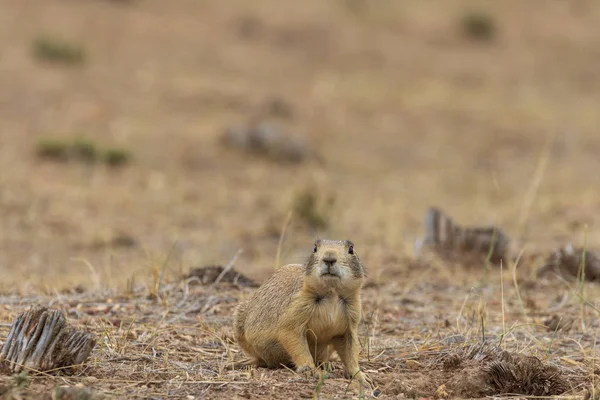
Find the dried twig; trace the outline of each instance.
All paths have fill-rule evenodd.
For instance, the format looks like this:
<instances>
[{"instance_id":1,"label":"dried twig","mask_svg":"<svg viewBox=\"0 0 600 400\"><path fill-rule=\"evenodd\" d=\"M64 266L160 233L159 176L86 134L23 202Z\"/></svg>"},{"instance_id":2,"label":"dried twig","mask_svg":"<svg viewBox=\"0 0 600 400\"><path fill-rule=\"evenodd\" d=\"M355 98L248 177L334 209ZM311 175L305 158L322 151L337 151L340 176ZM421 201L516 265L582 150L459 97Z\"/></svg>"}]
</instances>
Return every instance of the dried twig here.
<instances>
[{"instance_id":1,"label":"dried twig","mask_svg":"<svg viewBox=\"0 0 600 400\"><path fill-rule=\"evenodd\" d=\"M220 274L215 280L212 286L216 286L227 273L228 272L233 268L238 257L242 254L243 250L239 249L232 259L226 266Z\"/></svg>"}]
</instances>

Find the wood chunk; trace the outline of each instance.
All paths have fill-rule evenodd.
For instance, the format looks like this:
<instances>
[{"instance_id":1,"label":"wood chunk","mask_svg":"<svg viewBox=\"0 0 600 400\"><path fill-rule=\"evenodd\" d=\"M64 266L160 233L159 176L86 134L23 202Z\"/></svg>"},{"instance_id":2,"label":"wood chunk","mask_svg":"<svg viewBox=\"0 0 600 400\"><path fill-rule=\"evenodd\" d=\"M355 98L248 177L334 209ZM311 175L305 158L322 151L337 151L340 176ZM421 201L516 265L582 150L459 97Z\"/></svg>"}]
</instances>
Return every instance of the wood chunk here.
<instances>
[{"instance_id":1,"label":"wood chunk","mask_svg":"<svg viewBox=\"0 0 600 400\"><path fill-rule=\"evenodd\" d=\"M568 245L554 252L547 258L546 263L538 272L538 276L542 276L550 272L554 272L564 276L578 278L582 267L584 263L584 248L575 248L571 245ZM585 250L585 260L584 277L586 281L600 281L600 257L595 251Z\"/></svg>"},{"instance_id":2,"label":"wood chunk","mask_svg":"<svg viewBox=\"0 0 600 400\"><path fill-rule=\"evenodd\" d=\"M542 396L561 395L570 388L558 367L549 364L545 364L537 358L532 356L526 356L522 354L503 351L496 360L493 360L482 368L482 372L486 375L487 382L490 387L490 394L494 395L513 394L520 394L534 396Z\"/></svg>"},{"instance_id":3,"label":"wood chunk","mask_svg":"<svg viewBox=\"0 0 600 400\"><path fill-rule=\"evenodd\" d=\"M17 316L12 325L7 338L0 352L0 368L13 373L17 373L24 370L41 371L51 371L58 370L70 372L72 366L83 363L89 356L97 341L93 334L70 329L63 313L57 310L51 310L45 307L35 307Z\"/></svg>"},{"instance_id":4,"label":"wood chunk","mask_svg":"<svg viewBox=\"0 0 600 400\"><path fill-rule=\"evenodd\" d=\"M451 376L445 383L447 391L452 393L454 397L465 398L500 396L508 394L530 396L551 396L560 395L566 392L570 386L561 369L551 364L543 362L536 357L512 352L505 351L497 346L476 344L450 353L441 358L443 368L446 376Z\"/></svg>"},{"instance_id":5,"label":"wood chunk","mask_svg":"<svg viewBox=\"0 0 600 400\"><path fill-rule=\"evenodd\" d=\"M189 274L185 277L186 279L193 278L197 278L202 285L206 285L213 284L216 280L224 271L224 266L215 265L213 266L199 267L191 270ZM220 281L221 282L231 283L238 286L256 287L259 286L256 282L231 268L223 276Z\"/></svg>"},{"instance_id":6,"label":"wood chunk","mask_svg":"<svg viewBox=\"0 0 600 400\"><path fill-rule=\"evenodd\" d=\"M549 332L553 332L564 331L568 332L572 327L574 323L574 319L569 316L562 316L554 315L548 318L543 322Z\"/></svg>"},{"instance_id":7,"label":"wood chunk","mask_svg":"<svg viewBox=\"0 0 600 400\"><path fill-rule=\"evenodd\" d=\"M245 127L230 128L225 130L221 137L221 142L224 146L251 154L262 156L277 162L297 164L311 158L311 152L309 147L302 137L296 135L292 135L279 128L274 125L263 123L252 123Z\"/></svg>"},{"instance_id":8,"label":"wood chunk","mask_svg":"<svg viewBox=\"0 0 600 400\"><path fill-rule=\"evenodd\" d=\"M509 238L498 226L463 227L455 222L438 208L433 207L428 210L425 219L426 237L419 243L418 247L424 246L432 249L444 258L461 262L483 262L489 257L490 263L499 264L501 260L507 261L509 246Z\"/></svg>"}]
</instances>

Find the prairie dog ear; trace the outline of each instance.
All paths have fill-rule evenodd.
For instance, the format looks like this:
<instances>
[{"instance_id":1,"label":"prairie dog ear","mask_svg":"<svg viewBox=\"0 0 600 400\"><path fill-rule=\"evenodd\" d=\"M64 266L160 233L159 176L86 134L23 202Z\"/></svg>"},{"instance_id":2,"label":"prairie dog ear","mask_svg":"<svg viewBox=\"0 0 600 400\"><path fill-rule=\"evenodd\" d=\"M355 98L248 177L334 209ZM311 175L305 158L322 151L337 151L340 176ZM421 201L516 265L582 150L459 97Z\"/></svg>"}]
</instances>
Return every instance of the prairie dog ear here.
<instances>
[{"instance_id":1,"label":"prairie dog ear","mask_svg":"<svg viewBox=\"0 0 600 400\"><path fill-rule=\"evenodd\" d=\"M319 239L317 239L314 243L313 253L317 253L318 250L322 241Z\"/></svg>"}]
</instances>

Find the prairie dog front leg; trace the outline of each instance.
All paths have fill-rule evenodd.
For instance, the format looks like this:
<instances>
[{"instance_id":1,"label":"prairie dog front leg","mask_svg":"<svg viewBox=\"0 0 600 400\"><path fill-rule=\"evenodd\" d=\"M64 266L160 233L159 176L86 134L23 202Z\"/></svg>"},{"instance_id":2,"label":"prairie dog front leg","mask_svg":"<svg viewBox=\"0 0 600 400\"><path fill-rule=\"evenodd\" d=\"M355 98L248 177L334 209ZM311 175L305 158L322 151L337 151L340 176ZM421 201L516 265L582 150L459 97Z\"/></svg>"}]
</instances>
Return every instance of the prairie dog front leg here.
<instances>
[{"instance_id":1,"label":"prairie dog front leg","mask_svg":"<svg viewBox=\"0 0 600 400\"><path fill-rule=\"evenodd\" d=\"M287 351L290 356L291 360L294 364L297 372L305 372L310 370L314 370L315 366L308 344L305 331L304 329L299 329L297 330L290 330L280 333L279 341L283 348Z\"/></svg>"},{"instance_id":2,"label":"prairie dog front leg","mask_svg":"<svg viewBox=\"0 0 600 400\"><path fill-rule=\"evenodd\" d=\"M345 368L345 374L347 378L351 378L357 380L365 387L370 389L374 389L374 385L371 379L363 372L360 369L358 360L360 351L357 333L355 329L352 329L344 335L334 339L333 344Z\"/></svg>"}]
</instances>

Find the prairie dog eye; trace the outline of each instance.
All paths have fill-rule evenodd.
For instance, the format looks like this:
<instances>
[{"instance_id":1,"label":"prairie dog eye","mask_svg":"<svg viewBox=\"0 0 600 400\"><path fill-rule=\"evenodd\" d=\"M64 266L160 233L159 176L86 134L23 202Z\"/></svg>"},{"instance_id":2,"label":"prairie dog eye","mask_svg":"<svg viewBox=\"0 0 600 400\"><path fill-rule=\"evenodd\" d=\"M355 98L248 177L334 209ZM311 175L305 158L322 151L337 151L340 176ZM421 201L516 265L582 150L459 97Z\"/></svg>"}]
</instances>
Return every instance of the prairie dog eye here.
<instances>
[{"instance_id":1,"label":"prairie dog eye","mask_svg":"<svg viewBox=\"0 0 600 400\"><path fill-rule=\"evenodd\" d=\"M315 253L316 253L318 249L317 250L317 245L315 245L313 251Z\"/></svg>"},{"instance_id":2,"label":"prairie dog eye","mask_svg":"<svg viewBox=\"0 0 600 400\"><path fill-rule=\"evenodd\" d=\"M354 255L354 246L350 245L352 246L349 246L348 251L348 253L352 255L353 253Z\"/></svg>"}]
</instances>

